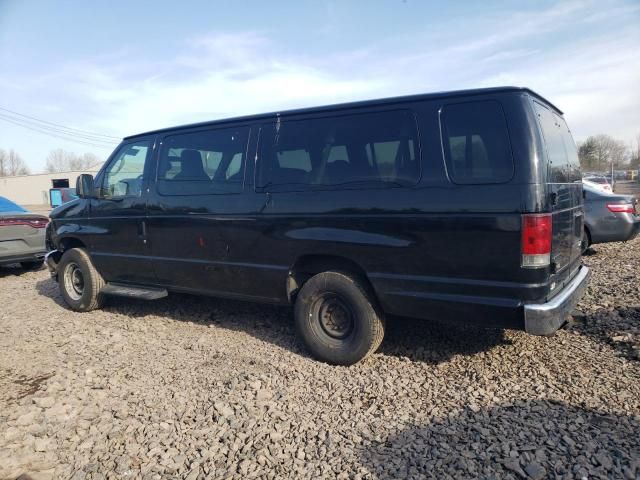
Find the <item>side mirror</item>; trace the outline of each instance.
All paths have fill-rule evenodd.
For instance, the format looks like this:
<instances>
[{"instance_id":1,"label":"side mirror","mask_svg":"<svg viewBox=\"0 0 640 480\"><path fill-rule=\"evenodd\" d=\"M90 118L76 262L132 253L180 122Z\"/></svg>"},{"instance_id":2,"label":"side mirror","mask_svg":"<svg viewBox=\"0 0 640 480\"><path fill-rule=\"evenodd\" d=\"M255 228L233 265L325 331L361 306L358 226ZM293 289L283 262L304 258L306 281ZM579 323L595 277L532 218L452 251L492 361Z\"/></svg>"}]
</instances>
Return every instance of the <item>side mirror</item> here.
<instances>
[{"instance_id":1,"label":"side mirror","mask_svg":"<svg viewBox=\"0 0 640 480\"><path fill-rule=\"evenodd\" d=\"M92 198L95 196L94 191L94 180L92 175L88 174L82 174L77 177L76 183L76 193L79 198Z\"/></svg>"}]
</instances>

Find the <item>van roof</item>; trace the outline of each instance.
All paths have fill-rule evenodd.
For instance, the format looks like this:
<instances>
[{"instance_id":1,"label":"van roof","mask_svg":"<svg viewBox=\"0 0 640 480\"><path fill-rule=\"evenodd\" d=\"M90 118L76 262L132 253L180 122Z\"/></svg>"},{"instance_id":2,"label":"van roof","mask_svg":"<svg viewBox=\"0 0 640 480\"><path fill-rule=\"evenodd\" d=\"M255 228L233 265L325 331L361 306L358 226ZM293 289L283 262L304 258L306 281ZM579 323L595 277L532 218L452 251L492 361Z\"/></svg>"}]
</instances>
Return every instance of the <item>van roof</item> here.
<instances>
[{"instance_id":1,"label":"van roof","mask_svg":"<svg viewBox=\"0 0 640 480\"><path fill-rule=\"evenodd\" d=\"M356 108L397 103L406 103L418 101L445 98L471 96L486 94L517 92L525 92L538 98L556 110L560 114L564 113L543 97L532 90L525 87L504 86L497 87L449 91L374 99L352 102L294 109L227 118L169 127L149 131L124 137L125 140L141 136L182 129L242 121L252 121L270 117L321 112L339 109Z\"/></svg>"}]
</instances>

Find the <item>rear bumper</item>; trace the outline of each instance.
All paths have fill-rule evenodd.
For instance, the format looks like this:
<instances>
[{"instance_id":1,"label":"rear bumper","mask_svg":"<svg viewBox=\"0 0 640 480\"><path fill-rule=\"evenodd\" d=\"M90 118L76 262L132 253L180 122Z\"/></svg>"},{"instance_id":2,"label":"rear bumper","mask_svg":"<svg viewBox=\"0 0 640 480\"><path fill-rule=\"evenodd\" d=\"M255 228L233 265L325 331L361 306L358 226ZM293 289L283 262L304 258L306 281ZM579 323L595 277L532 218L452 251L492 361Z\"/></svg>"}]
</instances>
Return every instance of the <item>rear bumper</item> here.
<instances>
[{"instance_id":1,"label":"rear bumper","mask_svg":"<svg viewBox=\"0 0 640 480\"><path fill-rule=\"evenodd\" d=\"M565 286L563 290L546 303L534 304L528 304L524 306L525 331L530 334L537 335L549 335L553 333L561 327L566 322L566 318L578 302L586 290L591 272L587 267L582 266L580 270L570 282Z\"/></svg>"},{"instance_id":2,"label":"rear bumper","mask_svg":"<svg viewBox=\"0 0 640 480\"><path fill-rule=\"evenodd\" d=\"M587 225L590 231L592 242L594 244L613 242L629 241L635 238L640 232L640 217L632 214L624 213L617 213L614 217L608 218L592 225Z\"/></svg>"}]
</instances>

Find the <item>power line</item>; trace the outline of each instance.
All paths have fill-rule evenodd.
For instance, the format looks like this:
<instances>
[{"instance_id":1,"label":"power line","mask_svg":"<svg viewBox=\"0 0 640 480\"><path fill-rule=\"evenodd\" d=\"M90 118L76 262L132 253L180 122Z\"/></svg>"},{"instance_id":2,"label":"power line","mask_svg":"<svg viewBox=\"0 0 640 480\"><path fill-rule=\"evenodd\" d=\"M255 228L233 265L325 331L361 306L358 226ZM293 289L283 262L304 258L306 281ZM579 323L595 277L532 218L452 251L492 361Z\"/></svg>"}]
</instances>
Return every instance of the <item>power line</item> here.
<instances>
[{"instance_id":1,"label":"power line","mask_svg":"<svg viewBox=\"0 0 640 480\"><path fill-rule=\"evenodd\" d=\"M96 141L102 143L116 143L115 137L103 137L98 134L81 133L73 130L69 130L65 127L59 127L46 124L24 118L11 114L3 113L4 110L0 109L0 117L7 118L10 120L38 128L67 136L82 138L84 140Z\"/></svg>"},{"instance_id":2,"label":"power line","mask_svg":"<svg viewBox=\"0 0 640 480\"><path fill-rule=\"evenodd\" d=\"M25 120L5 114L0 112L0 119L4 119L13 122L22 126L35 128L41 131L62 135L74 139L79 139L83 141L88 141L96 143L113 145L119 143L112 140L108 140L83 134L70 133L64 130L54 127L39 124L29 120Z\"/></svg>"},{"instance_id":3,"label":"power line","mask_svg":"<svg viewBox=\"0 0 640 480\"><path fill-rule=\"evenodd\" d=\"M60 134L54 133L51 131L45 130L39 127L31 126L21 123L15 120L0 116L0 120L3 120L10 123L27 129L33 131L46 135L68 141L89 146L108 149L112 149L117 142L113 142L112 144L106 144L108 143L101 144L76 138L72 136L64 136Z\"/></svg>"},{"instance_id":4,"label":"power line","mask_svg":"<svg viewBox=\"0 0 640 480\"><path fill-rule=\"evenodd\" d=\"M27 115L2 107L0 109L5 112L32 120L40 123L45 124L62 129L70 131L70 133L76 132L79 133L86 134L97 137L102 137L119 141L122 138L113 136L102 134L74 128L66 126Z\"/></svg>"},{"instance_id":5,"label":"power line","mask_svg":"<svg viewBox=\"0 0 640 480\"><path fill-rule=\"evenodd\" d=\"M3 120L7 122L24 128L29 130L64 140L81 144L93 146L103 148L112 148L116 143L100 143L97 141L90 141L85 139L79 138L73 136L69 136L61 134L37 127L21 123L12 119L0 116L0 120Z\"/></svg>"}]
</instances>

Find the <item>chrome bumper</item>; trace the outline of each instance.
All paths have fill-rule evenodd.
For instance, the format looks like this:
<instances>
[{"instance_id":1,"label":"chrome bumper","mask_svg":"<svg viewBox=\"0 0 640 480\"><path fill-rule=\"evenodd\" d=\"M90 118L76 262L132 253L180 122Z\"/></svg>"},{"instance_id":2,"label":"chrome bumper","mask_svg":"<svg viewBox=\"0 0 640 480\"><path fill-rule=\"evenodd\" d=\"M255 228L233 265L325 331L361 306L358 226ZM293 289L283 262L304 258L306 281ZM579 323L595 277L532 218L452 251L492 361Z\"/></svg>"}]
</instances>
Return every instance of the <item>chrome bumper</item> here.
<instances>
[{"instance_id":1,"label":"chrome bumper","mask_svg":"<svg viewBox=\"0 0 640 480\"><path fill-rule=\"evenodd\" d=\"M62 255L60 251L56 250L52 250L47 253L44 257L44 261L51 275L51 277L57 280L57 266Z\"/></svg>"},{"instance_id":2,"label":"chrome bumper","mask_svg":"<svg viewBox=\"0 0 640 480\"><path fill-rule=\"evenodd\" d=\"M524 306L525 331L530 334L537 335L549 335L555 332L566 322L566 318L570 313L583 295L586 289L591 272L586 266L582 266L580 270L571 281L563 290L549 301L541 304L529 304Z\"/></svg>"}]
</instances>

